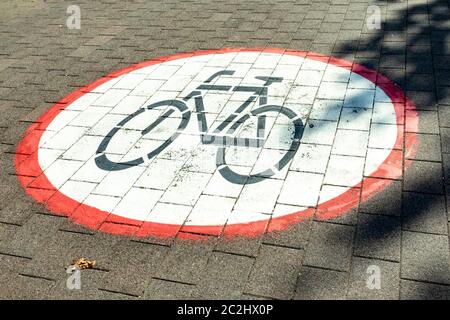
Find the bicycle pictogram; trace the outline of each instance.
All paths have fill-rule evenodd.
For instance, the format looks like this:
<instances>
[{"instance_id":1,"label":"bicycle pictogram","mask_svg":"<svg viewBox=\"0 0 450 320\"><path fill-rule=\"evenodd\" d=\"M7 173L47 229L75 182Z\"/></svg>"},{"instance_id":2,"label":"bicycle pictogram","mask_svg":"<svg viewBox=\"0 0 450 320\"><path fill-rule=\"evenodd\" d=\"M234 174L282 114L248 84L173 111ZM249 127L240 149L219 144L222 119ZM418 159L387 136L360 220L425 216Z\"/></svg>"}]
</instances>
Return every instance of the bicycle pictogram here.
<instances>
[{"instance_id":1,"label":"bicycle pictogram","mask_svg":"<svg viewBox=\"0 0 450 320\"><path fill-rule=\"evenodd\" d=\"M263 82L262 86L242 85L233 86L216 84L214 80L221 76L234 74L234 70L223 70L213 74L185 97L181 100L176 99L159 101L146 106L127 116L111 129L101 142L96 152L96 165L101 169L109 171L125 170L130 167L139 165L155 157L170 145L186 128L191 118L191 112L186 103L194 99L201 144L211 144L217 146L216 159L216 166L223 177L234 184L244 184L255 183L272 176L284 168L294 156L299 147L304 128L303 120L292 110L283 106L270 104L268 100L268 93L270 85L284 81L282 77L258 76L254 78ZM154 121L141 131L142 136L149 135L159 126L163 126L166 120L178 113L179 125L169 138L161 142L158 146L139 157L128 161L116 162L109 159L106 153L108 147L113 138L127 123L146 112L160 107L166 107L163 113ZM250 175L242 175L230 168L226 161L226 148L230 146L246 148L263 148L266 141L267 118L270 113L274 113L285 118L293 127L293 132L291 142L282 155L271 167ZM204 91L235 92L247 92L251 95L232 113L215 128L211 130L205 115L206 108L203 95ZM236 136L238 129L246 123L252 117L257 117L256 137L252 138ZM258 107L253 109L251 107L258 97Z\"/></svg>"}]
</instances>

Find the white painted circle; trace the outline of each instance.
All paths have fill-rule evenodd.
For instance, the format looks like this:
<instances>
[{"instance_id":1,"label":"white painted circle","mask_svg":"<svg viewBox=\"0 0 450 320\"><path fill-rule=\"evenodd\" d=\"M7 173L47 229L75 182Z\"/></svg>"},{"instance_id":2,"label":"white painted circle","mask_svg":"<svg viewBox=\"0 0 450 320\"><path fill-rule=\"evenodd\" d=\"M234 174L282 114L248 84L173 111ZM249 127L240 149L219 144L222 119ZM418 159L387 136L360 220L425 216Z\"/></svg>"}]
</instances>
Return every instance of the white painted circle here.
<instances>
[{"instance_id":1,"label":"white painted circle","mask_svg":"<svg viewBox=\"0 0 450 320\"><path fill-rule=\"evenodd\" d=\"M397 117L393 102L382 89L366 78L345 68L319 60L281 53L243 51L197 55L168 61L141 68L111 79L75 100L57 115L46 128L39 142L38 157L39 164L51 184L66 196L78 202L127 219L165 224L201 226L215 226L248 223L285 215L319 205L339 196L361 182L364 176L376 171L392 151L397 139ZM202 144L194 99L185 102L191 113L188 125L170 145L156 156L126 170L108 171L100 169L95 162L99 145L112 128L125 118L140 109L162 100L182 100L214 74L223 70L233 70L235 74L218 76L210 84L228 86L261 86L264 82L256 77L281 77L282 81L269 85L266 104L280 106L290 110L303 120L304 130L299 149L288 165L274 175L252 184L234 184L226 180L218 171L216 164L217 145ZM157 119L167 109L158 108L146 112L126 123L111 140L105 152L112 161L124 162L146 154L168 139L177 128L182 114L176 111L165 120L163 125L143 136L141 132ZM246 175L272 168L292 141L293 128L292 121L280 114L267 114L264 148L226 147L226 160L236 172ZM246 92L211 90L202 91L206 119L212 131L233 113L252 93ZM239 129L238 137L256 137L257 117L252 115ZM259 107L258 99L243 114Z\"/></svg>"}]
</instances>

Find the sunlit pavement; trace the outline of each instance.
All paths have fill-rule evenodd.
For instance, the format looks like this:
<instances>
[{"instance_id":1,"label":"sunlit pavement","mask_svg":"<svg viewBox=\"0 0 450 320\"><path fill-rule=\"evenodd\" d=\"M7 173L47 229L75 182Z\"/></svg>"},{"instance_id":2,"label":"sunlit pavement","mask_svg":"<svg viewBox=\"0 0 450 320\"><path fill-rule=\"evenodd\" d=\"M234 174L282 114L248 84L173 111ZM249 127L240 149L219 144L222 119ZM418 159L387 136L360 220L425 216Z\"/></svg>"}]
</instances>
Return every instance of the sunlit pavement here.
<instances>
[{"instance_id":1,"label":"sunlit pavement","mask_svg":"<svg viewBox=\"0 0 450 320\"><path fill-rule=\"evenodd\" d=\"M66 299L450 299L449 215L450 205L450 10L448 0L375 2L342 0L330 1L173 1L134 1L61 3L57 1L3 1L0 5L0 164L0 298ZM78 270L69 267L80 257L95 261L93 268Z\"/></svg>"}]
</instances>

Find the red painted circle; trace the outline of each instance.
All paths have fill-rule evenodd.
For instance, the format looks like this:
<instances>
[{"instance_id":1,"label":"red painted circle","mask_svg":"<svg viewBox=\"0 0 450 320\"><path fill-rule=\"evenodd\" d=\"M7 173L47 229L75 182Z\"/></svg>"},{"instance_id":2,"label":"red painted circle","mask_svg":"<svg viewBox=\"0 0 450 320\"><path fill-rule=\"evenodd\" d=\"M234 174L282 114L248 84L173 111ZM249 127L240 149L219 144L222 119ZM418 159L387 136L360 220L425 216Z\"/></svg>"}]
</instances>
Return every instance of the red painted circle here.
<instances>
[{"instance_id":1,"label":"red painted circle","mask_svg":"<svg viewBox=\"0 0 450 320\"><path fill-rule=\"evenodd\" d=\"M69 217L74 222L96 230L114 234L142 237L153 236L161 238L174 237L180 230L190 233L213 234L222 234L226 236L256 236L266 232L282 230L297 222L311 217L316 214L315 218L321 220L331 219L342 215L389 185L393 178L402 177L402 170L407 168L410 163L403 161L403 154L411 158L417 151L417 140L414 133L410 134L404 139L404 125L398 126L396 143L390 154L371 176L379 179L364 177L361 182L334 198L318 205L316 209L310 208L305 210L266 220L222 226L182 226L135 220L118 216L78 202L68 197L55 188L43 173L38 161L38 148L41 137L47 127L58 114L73 102L100 85L114 78L144 67L178 59L209 54L217 54L233 52L249 52L253 51L282 54L304 57L347 69L364 77L383 90L393 103L397 118L397 124L403 124L408 117L408 131L416 132L418 125L418 116L412 101L407 98L399 87L382 74L351 62L311 52L270 48L263 49L255 48L226 48L177 54L158 58L121 69L73 92L54 105L27 129L16 150L15 164L18 179L28 194L55 214ZM27 186L33 181L33 187ZM408 114L404 113L408 108Z\"/></svg>"}]
</instances>

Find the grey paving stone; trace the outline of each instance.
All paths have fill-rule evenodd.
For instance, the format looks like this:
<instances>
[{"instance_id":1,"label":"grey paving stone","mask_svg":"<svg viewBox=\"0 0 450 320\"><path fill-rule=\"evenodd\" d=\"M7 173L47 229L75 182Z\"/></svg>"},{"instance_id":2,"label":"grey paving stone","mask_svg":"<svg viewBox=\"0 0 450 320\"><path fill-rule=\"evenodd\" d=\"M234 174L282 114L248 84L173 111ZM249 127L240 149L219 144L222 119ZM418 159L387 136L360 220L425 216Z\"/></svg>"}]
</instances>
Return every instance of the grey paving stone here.
<instances>
[{"instance_id":1,"label":"grey paving stone","mask_svg":"<svg viewBox=\"0 0 450 320\"><path fill-rule=\"evenodd\" d=\"M157 271L154 276L161 279L192 284L197 284L202 278L205 267L215 245L215 237L191 235L187 235L188 239L178 239L171 247L165 259L161 263Z\"/></svg>"},{"instance_id":2,"label":"grey paving stone","mask_svg":"<svg viewBox=\"0 0 450 320\"><path fill-rule=\"evenodd\" d=\"M355 227L334 224L323 222L314 222L308 246L305 253L305 258L304 265L326 268L343 271L349 271L351 258L352 247L352 243Z\"/></svg>"},{"instance_id":3,"label":"grey paving stone","mask_svg":"<svg viewBox=\"0 0 450 320\"><path fill-rule=\"evenodd\" d=\"M164 246L135 242L127 240L118 242L110 251L120 253L108 261L108 265L104 266L110 271L105 276L101 288L116 292L120 292L142 296L151 277L157 271L168 252L169 248Z\"/></svg>"},{"instance_id":4,"label":"grey paving stone","mask_svg":"<svg viewBox=\"0 0 450 320\"><path fill-rule=\"evenodd\" d=\"M399 298L400 282L399 276L400 274L400 264L398 263L379 260L354 257L353 261L348 294L347 299L375 299L377 300L382 299L395 300ZM371 276L375 276L373 268L379 268L379 288L372 286L377 283L372 281Z\"/></svg>"},{"instance_id":5,"label":"grey paving stone","mask_svg":"<svg viewBox=\"0 0 450 320\"><path fill-rule=\"evenodd\" d=\"M339 271L329 270L318 268L303 266L300 272L295 294L293 299L304 300L317 300L321 299L330 300L336 300L345 299L347 289L348 277L349 277L348 273Z\"/></svg>"},{"instance_id":6,"label":"grey paving stone","mask_svg":"<svg viewBox=\"0 0 450 320\"><path fill-rule=\"evenodd\" d=\"M417 143L418 145L417 152L411 159L421 160L436 161L442 161L441 150L441 143L439 135L423 134L416 134ZM410 134L406 134L407 139Z\"/></svg>"},{"instance_id":7,"label":"grey paving stone","mask_svg":"<svg viewBox=\"0 0 450 320\"><path fill-rule=\"evenodd\" d=\"M400 298L403 300L450 300L450 287L448 286L420 282L405 280L401 280L401 291Z\"/></svg>"},{"instance_id":8,"label":"grey paving stone","mask_svg":"<svg viewBox=\"0 0 450 320\"><path fill-rule=\"evenodd\" d=\"M436 110L437 106L436 105L436 95L434 92L428 91L407 91L406 93L409 98L412 99L415 105L418 110L428 110L432 111Z\"/></svg>"},{"instance_id":9,"label":"grey paving stone","mask_svg":"<svg viewBox=\"0 0 450 320\"><path fill-rule=\"evenodd\" d=\"M66 273L66 269L62 268L63 276L55 280L55 284L54 285L49 293L48 299L82 300L101 299L125 299L136 298L129 295L109 292L99 290L106 272L98 269L88 269L80 271L80 281L81 289L69 289L67 286L67 282L68 278L71 274Z\"/></svg>"},{"instance_id":10,"label":"grey paving stone","mask_svg":"<svg viewBox=\"0 0 450 320\"><path fill-rule=\"evenodd\" d=\"M407 74L406 79L406 86L407 90L419 90L430 91L434 91L434 79L432 74Z\"/></svg>"},{"instance_id":11,"label":"grey paving stone","mask_svg":"<svg viewBox=\"0 0 450 320\"><path fill-rule=\"evenodd\" d=\"M448 284L450 280L449 263L448 237L446 236L420 233L416 232L402 231L402 247L401 270L401 277L404 279L420 280L438 283Z\"/></svg>"},{"instance_id":12,"label":"grey paving stone","mask_svg":"<svg viewBox=\"0 0 450 320\"><path fill-rule=\"evenodd\" d=\"M440 105L438 106L439 122L440 126L449 127L450 127L450 105Z\"/></svg>"},{"instance_id":13,"label":"grey paving stone","mask_svg":"<svg viewBox=\"0 0 450 320\"><path fill-rule=\"evenodd\" d=\"M216 250L224 252L255 257L259 254L259 250L262 243L262 239L265 234L261 234L261 235L253 237L243 237L239 236L233 237L228 237L224 238L222 237L217 240Z\"/></svg>"},{"instance_id":14,"label":"grey paving stone","mask_svg":"<svg viewBox=\"0 0 450 320\"><path fill-rule=\"evenodd\" d=\"M100 270L110 270L111 266L110 260L112 259L114 251L112 249L119 239L107 234L99 234L93 235L59 231L50 233L50 238L45 242L46 250L36 250L33 255L33 264L28 264L24 272L28 275L47 278L55 280L67 279L66 270L76 259L83 257L87 259L96 261L96 267ZM99 272L98 276L105 276Z\"/></svg>"},{"instance_id":15,"label":"grey paving stone","mask_svg":"<svg viewBox=\"0 0 450 320\"><path fill-rule=\"evenodd\" d=\"M388 186L384 189L365 201L360 203L359 210L361 212L368 213L372 213L396 216L400 216L401 212L401 207L402 185L401 181L392 180ZM363 187L364 190L364 184Z\"/></svg>"},{"instance_id":16,"label":"grey paving stone","mask_svg":"<svg viewBox=\"0 0 450 320\"><path fill-rule=\"evenodd\" d=\"M193 299L193 291L196 287L194 285L175 282L168 281L160 279L152 279L145 293L144 298L152 300L165 300L188 299Z\"/></svg>"},{"instance_id":17,"label":"grey paving stone","mask_svg":"<svg viewBox=\"0 0 450 320\"><path fill-rule=\"evenodd\" d=\"M10 224L0 223L0 247L3 242L4 244L8 243L15 233L19 231L21 226L20 225Z\"/></svg>"},{"instance_id":18,"label":"grey paving stone","mask_svg":"<svg viewBox=\"0 0 450 320\"><path fill-rule=\"evenodd\" d=\"M433 162L417 161L407 160L407 164L409 167L405 169L404 178L404 184L403 189L406 191L415 191L419 192L424 191L438 194L443 192L443 181L442 164Z\"/></svg>"},{"instance_id":19,"label":"grey paving stone","mask_svg":"<svg viewBox=\"0 0 450 320\"><path fill-rule=\"evenodd\" d=\"M403 193L403 213L402 217L403 221L403 230L415 231L448 235L447 224L447 214L445 204L445 197L440 195L435 195L415 193Z\"/></svg>"},{"instance_id":20,"label":"grey paving stone","mask_svg":"<svg viewBox=\"0 0 450 320\"><path fill-rule=\"evenodd\" d=\"M419 110L418 109L417 114L419 121L419 123L418 128L413 130L413 132L424 133L435 134L439 134L439 126L437 112L435 111L423 111ZM408 124L410 120L407 117L406 122L406 130L409 131L409 130Z\"/></svg>"},{"instance_id":21,"label":"grey paving stone","mask_svg":"<svg viewBox=\"0 0 450 320\"><path fill-rule=\"evenodd\" d=\"M54 291L55 282L50 280L19 275L15 274L9 278L9 281L4 284L0 293L3 299L11 299L34 300L41 300L50 299Z\"/></svg>"},{"instance_id":22,"label":"grey paving stone","mask_svg":"<svg viewBox=\"0 0 450 320\"><path fill-rule=\"evenodd\" d=\"M450 88L448 87L438 87L437 90L438 98L438 102L439 104L450 105Z\"/></svg>"},{"instance_id":23,"label":"grey paving stone","mask_svg":"<svg viewBox=\"0 0 450 320\"><path fill-rule=\"evenodd\" d=\"M304 251L295 249L267 245L263 245L245 287L245 293L259 296L282 299L286 299L291 298L294 292L298 273L301 267Z\"/></svg>"},{"instance_id":24,"label":"grey paving stone","mask_svg":"<svg viewBox=\"0 0 450 320\"><path fill-rule=\"evenodd\" d=\"M400 219L396 217L383 216L379 215L360 214L357 228L357 232L355 244L354 255L373 258L395 261L400 261L401 241L401 226Z\"/></svg>"},{"instance_id":25,"label":"grey paving stone","mask_svg":"<svg viewBox=\"0 0 450 320\"><path fill-rule=\"evenodd\" d=\"M446 128L442 127L441 130L441 140L443 149L442 152L445 153L450 153L450 128Z\"/></svg>"},{"instance_id":26,"label":"grey paving stone","mask_svg":"<svg viewBox=\"0 0 450 320\"><path fill-rule=\"evenodd\" d=\"M20 256L32 258L33 256L42 251L41 247L46 245L55 234L58 228L58 225L64 218L56 216L37 214L33 214L22 227L20 227L19 231L13 235L9 242L1 243L0 252L11 253Z\"/></svg>"},{"instance_id":27,"label":"grey paving stone","mask_svg":"<svg viewBox=\"0 0 450 320\"><path fill-rule=\"evenodd\" d=\"M311 219L307 219L294 224L286 229L279 231L272 231L265 234L263 240L263 244L269 244L285 246L294 248L305 249L308 241L311 228L312 221ZM271 223L269 221L269 231L271 227Z\"/></svg>"},{"instance_id":28,"label":"grey paving stone","mask_svg":"<svg viewBox=\"0 0 450 320\"><path fill-rule=\"evenodd\" d=\"M247 279L253 266L254 262L253 258L218 252L214 252L210 258L203 274L202 281L196 286L195 290L194 297L201 299L237 299L241 297Z\"/></svg>"}]
</instances>

